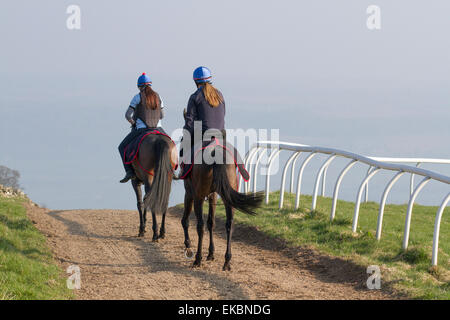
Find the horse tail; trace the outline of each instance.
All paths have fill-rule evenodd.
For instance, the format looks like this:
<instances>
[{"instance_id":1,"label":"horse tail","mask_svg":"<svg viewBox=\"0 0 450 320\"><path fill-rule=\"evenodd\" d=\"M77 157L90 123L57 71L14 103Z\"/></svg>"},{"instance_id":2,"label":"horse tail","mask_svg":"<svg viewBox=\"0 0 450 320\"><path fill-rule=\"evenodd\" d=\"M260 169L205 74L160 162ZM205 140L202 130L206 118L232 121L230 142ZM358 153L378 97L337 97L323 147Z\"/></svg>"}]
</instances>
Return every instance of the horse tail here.
<instances>
[{"instance_id":1,"label":"horse tail","mask_svg":"<svg viewBox=\"0 0 450 320\"><path fill-rule=\"evenodd\" d=\"M173 168L172 168L169 142L164 138L158 138L155 142L154 151L156 159L153 181L149 193L145 194L144 203L145 207L156 213L162 213L166 211L168 207L169 196L171 189L171 182L169 179L169 175L173 175Z\"/></svg>"},{"instance_id":2,"label":"horse tail","mask_svg":"<svg viewBox=\"0 0 450 320\"><path fill-rule=\"evenodd\" d=\"M214 163L213 166L213 182L216 191L220 196L225 205L228 205L241 211L247 214L253 215L257 213L254 210L260 206L262 202L264 193L260 192L248 194L242 193L234 190L230 183L229 178L227 172L227 164L218 164Z\"/></svg>"}]
</instances>

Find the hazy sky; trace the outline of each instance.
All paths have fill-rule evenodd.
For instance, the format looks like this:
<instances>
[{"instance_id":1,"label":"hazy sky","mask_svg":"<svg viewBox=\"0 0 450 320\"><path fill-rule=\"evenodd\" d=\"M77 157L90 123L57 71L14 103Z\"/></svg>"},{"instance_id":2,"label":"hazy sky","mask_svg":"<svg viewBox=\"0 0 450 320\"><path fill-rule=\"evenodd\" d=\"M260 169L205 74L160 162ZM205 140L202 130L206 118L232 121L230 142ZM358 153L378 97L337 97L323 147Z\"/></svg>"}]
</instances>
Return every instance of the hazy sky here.
<instances>
[{"instance_id":1,"label":"hazy sky","mask_svg":"<svg viewBox=\"0 0 450 320\"><path fill-rule=\"evenodd\" d=\"M169 133L183 125L181 113L195 87L192 80L192 70L203 64L212 70L215 84L224 94L227 104L226 127L231 128L280 128L281 140L339 148L368 155L450 158L450 46L448 41L450 28L450 1L377 0L241 1L10 1L3 3L0 13L0 36L2 40L0 55L0 164L19 170L22 175L21 183L32 199L51 208L136 208L131 186L117 183L124 173L116 147L130 129L123 115L133 95L137 93L136 80L140 73L147 72L153 80L153 87L164 99L167 111L163 126ZM437 204L448 189L431 183L418 201ZM368 30L366 9L371 3L381 7L381 30ZM72 3L81 7L81 30L68 30L66 9ZM356 187L364 172L362 167L343 185L342 197L353 200ZM408 181L406 177L393 194L391 201L406 202ZM389 175L381 175L373 184L371 198L376 201ZM181 202L183 198L182 182L174 186L170 204ZM321 162L316 162L305 178L305 192L310 193L313 174ZM345 162L339 162L330 171L329 188ZM424 166L449 175L450 166ZM279 179L275 177L272 189L278 188Z\"/></svg>"}]
</instances>

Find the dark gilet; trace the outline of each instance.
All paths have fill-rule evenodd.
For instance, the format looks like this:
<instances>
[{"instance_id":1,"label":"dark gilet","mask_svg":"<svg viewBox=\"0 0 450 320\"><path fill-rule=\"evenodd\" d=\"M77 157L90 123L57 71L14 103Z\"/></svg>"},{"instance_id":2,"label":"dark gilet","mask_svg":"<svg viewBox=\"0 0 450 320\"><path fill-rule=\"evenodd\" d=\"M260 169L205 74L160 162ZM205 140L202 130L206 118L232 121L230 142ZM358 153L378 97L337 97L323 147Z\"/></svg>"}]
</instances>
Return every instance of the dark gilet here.
<instances>
[{"instance_id":1,"label":"dark gilet","mask_svg":"<svg viewBox=\"0 0 450 320\"><path fill-rule=\"evenodd\" d=\"M158 122L161 118L161 105L159 96L156 92L157 98L157 107L154 109L149 108L145 107L143 100L142 94L140 94L141 96L141 102L137 105L133 114L133 120L136 121L137 119L141 119L149 128L153 128L157 127Z\"/></svg>"}]
</instances>

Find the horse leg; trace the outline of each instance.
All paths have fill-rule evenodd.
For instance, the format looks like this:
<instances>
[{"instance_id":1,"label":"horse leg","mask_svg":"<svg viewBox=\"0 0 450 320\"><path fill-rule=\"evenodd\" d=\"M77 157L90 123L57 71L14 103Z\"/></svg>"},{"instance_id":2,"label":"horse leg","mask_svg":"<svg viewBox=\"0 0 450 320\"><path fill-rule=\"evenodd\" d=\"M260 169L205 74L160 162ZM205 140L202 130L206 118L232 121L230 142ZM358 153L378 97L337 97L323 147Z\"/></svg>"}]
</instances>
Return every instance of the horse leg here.
<instances>
[{"instance_id":1,"label":"horse leg","mask_svg":"<svg viewBox=\"0 0 450 320\"><path fill-rule=\"evenodd\" d=\"M164 239L165 237L165 225L166 211L164 211L164 213L162 215L162 220L160 229L159 238L160 239Z\"/></svg>"},{"instance_id":2,"label":"horse leg","mask_svg":"<svg viewBox=\"0 0 450 320\"><path fill-rule=\"evenodd\" d=\"M157 221L156 212L152 211L151 210L152 216L152 225L153 235L152 240L153 242L157 242L158 240L158 225ZM146 194L148 194L150 191L151 186L150 185L147 181L145 185Z\"/></svg>"},{"instance_id":3,"label":"horse leg","mask_svg":"<svg viewBox=\"0 0 450 320\"><path fill-rule=\"evenodd\" d=\"M147 219L147 208L144 207L143 213L144 229L144 233L145 231Z\"/></svg>"},{"instance_id":4,"label":"horse leg","mask_svg":"<svg viewBox=\"0 0 450 320\"><path fill-rule=\"evenodd\" d=\"M145 232L145 222L143 214L144 209L144 205L142 199L142 195L141 184L137 179L133 179L132 181L132 185L136 195L137 201L137 206L139 214L140 222L139 232L138 237L143 237Z\"/></svg>"},{"instance_id":5,"label":"horse leg","mask_svg":"<svg viewBox=\"0 0 450 320\"><path fill-rule=\"evenodd\" d=\"M191 213L193 204L193 200L191 196L186 191L185 196L184 203L184 207L183 218L182 216L181 222L184 232L185 239L184 243L188 254L190 257L192 253L190 249L191 244L190 241L188 227L189 229L189 217Z\"/></svg>"},{"instance_id":6,"label":"horse leg","mask_svg":"<svg viewBox=\"0 0 450 320\"><path fill-rule=\"evenodd\" d=\"M212 193L209 197L209 208L207 224L208 229L210 238L209 251L209 253L207 259L208 261L213 260L214 260L214 252L215 250L213 238L213 231L215 224L215 212L217 200L217 195L216 193Z\"/></svg>"},{"instance_id":7,"label":"horse leg","mask_svg":"<svg viewBox=\"0 0 450 320\"><path fill-rule=\"evenodd\" d=\"M143 216L144 228L144 233L145 231L147 220L147 213L148 211L147 206L146 208L144 204ZM145 193L147 194L150 190L150 185L146 184L145 187Z\"/></svg>"},{"instance_id":8,"label":"horse leg","mask_svg":"<svg viewBox=\"0 0 450 320\"><path fill-rule=\"evenodd\" d=\"M234 210L233 208L229 206L225 206L226 212L226 223L227 243L227 247L225 255L225 262L223 267L223 271L230 271L231 269L230 264L232 256L231 251L231 242L233 223Z\"/></svg>"},{"instance_id":9,"label":"horse leg","mask_svg":"<svg viewBox=\"0 0 450 320\"><path fill-rule=\"evenodd\" d=\"M197 221L198 244L198 246L196 256L193 265L194 267L198 267L201 265L202 255L202 246L204 231L203 210L203 205L204 199L203 198L199 199L195 199L194 202L194 210L196 215Z\"/></svg>"},{"instance_id":10,"label":"horse leg","mask_svg":"<svg viewBox=\"0 0 450 320\"><path fill-rule=\"evenodd\" d=\"M158 242L159 237L158 230L158 225L157 220L156 213L152 211L152 226L153 234L152 241L154 242Z\"/></svg>"}]
</instances>

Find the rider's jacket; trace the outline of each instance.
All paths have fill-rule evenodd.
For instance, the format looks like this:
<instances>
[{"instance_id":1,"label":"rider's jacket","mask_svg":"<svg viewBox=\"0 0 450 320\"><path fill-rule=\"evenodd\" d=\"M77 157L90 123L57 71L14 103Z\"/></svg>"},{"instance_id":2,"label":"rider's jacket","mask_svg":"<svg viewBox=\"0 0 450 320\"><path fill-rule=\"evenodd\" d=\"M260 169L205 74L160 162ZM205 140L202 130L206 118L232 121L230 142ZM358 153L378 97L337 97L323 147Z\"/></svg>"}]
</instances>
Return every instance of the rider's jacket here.
<instances>
[{"instance_id":1,"label":"rider's jacket","mask_svg":"<svg viewBox=\"0 0 450 320\"><path fill-rule=\"evenodd\" d=\"M141 120L148 128L154 128L158 126L159 120L163 118L162 108L160 99L158 94L158 98L159 104L158 102L157 108L153 109L149 108L146 108L142 102L142 98L139 92L139 99L135 99L138 103L134 106L133 121L138 124ZM130 107L133 107L131 104Z\"/></svg>"},{"instance_id":2,"label":"rider's jacket","mask_svg":"<svg viewBox=\"0 0 450 320\"><path fill-rule=\"evenodd\" d=\"M208 102L205 97L203 93L202 86L196 92L192 94L189 100L185 120L185 124L184 129L188 130L192 135L194 130L194 121L202 121L202 133L209 129L213 129L224 130L225 106L225 101L220 104L216 107L212 107ZM224 101L222 94L221 94L219 90L223 102Z\"/></svg>"}]
</instances>

